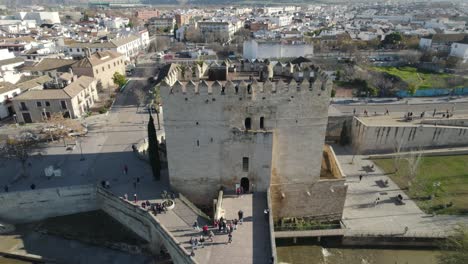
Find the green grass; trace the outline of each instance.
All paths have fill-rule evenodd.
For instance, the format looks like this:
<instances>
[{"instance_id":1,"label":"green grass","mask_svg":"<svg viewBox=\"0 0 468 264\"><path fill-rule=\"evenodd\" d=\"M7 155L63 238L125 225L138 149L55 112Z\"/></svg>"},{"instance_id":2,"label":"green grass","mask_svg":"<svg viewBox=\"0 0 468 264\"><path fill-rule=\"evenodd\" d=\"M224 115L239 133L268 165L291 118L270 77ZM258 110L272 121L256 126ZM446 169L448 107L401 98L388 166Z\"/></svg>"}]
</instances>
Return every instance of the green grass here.
<instances>
[{"instance_id":1,"label":"green grass","mask_svg":"<svg viewBox=\"0 0 468 264\"><path fill-rule=\"evenodd\" d=\"M393 159L374 159L375 164L384 170L400 188L404 189L407 194L415 201L422 210L428 213L434 212L438 214L468 214L468 155L459 155L455 156L422 157L413 183L409 186L408 160L402 159L398 162L399 166L399 170L396 174ZM440 182L440 188L434 187L434 182ZM428 198L435 192L435 197L432 201ZM453 203L451 207L444 208L445 204Z\"/></svg>"},{"instance_id":2,"label":"green grass","mask_svg":"<svg viewBox=\"0 0 468 264\"><path fill-rule=\"evenodd\" d=\"M390 74L399 78L410 85L415 85L418 89L437 88L450 88L465 87L468 85L468 81L466 80L458 85L452 87L448 84L448 80L454 77L453 75L444 73L433 73L429 72L421 71L413 67L371 67L370 69L374 71L383 72Z\"/></svg>"}]
</instances>

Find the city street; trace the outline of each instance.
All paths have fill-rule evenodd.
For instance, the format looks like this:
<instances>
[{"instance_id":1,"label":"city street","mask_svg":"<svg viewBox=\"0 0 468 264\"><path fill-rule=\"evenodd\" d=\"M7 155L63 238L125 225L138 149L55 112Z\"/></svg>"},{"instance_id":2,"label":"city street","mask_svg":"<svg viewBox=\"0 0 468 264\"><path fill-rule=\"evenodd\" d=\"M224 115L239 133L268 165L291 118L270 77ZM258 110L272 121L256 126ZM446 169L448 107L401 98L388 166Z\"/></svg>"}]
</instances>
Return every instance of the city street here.
<instances>
[{"instance_id":1,"label":"city street","mask_svg":"<svg viewBox=\"0 0 468 264\"><path fill-rule=\"evenodd\" d=\"M391 98L382 98L375 99L366 103L365 98L359 101L355 98L336 98L329 107L329 115L352 115L355 108L357 115L363 114L364 110L368 111L369 115L373 115L375 111L378 114L383 114L387 108L390 113L403 113L412 112L419 115L422 111L426 111L426 114L432 114L435 108L438 113L445 113L447 109L450 111L454 110L455 114L468 113L468 98L464 97L453 99L448 98L450 97L436 97L432 98L413 98L398 100Z\"/></svg>"},{"instance_id":2,"label":"city street","mask_svg":"<svg viewBox=\"0 0 468 264\"><path fill-rule=\"evenodd\" d=\"M29 160L31 166L27 166L28 177L13 181L21 171L21 163L16 160L9 160L0 162L0 184L2 191L5 185L9 185L9 191L28 190L33 183L38 188L44 188L85 184L98 184L104 180L108 180L114 193L121 196L126 193L130 196L136 192L140 198L153 197L158 190L166 189L167 179L157 182L153 180L150 166L146 162L139 160L133 152L131 146L145 139L147 134L147 124L149 116L143 105L138 104L137 90L148 90L149 83L145 80L131 80L123 92L118 94L115 102L108 114L92 116L83 121L88 124L88 134L84 137L79 138L73 150L66 150L62 141L49 144L41 149L42 155L33 155ZM62 177L53 177L49 179L45 177L44 168L51 166L62 171ZM126 164L128 168L128 175L124 174L123 169ZM136 191L133 183L139 178ZM76 143L68 139L67 144L74 144ZM146 186L140 189L139 186Z\"/></svg>"}]
</instances>

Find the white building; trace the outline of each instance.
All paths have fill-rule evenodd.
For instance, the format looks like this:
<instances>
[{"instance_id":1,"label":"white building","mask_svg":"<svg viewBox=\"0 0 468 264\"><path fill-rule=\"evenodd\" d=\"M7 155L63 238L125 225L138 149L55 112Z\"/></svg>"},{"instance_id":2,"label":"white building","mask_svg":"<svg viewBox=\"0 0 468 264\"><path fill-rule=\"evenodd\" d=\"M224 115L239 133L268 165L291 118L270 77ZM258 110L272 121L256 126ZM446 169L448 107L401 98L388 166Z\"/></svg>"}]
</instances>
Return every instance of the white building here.
<instances>
[{"instance_id":1,"label":"white building","mask_svg":"<svg viewBox=\"0 0 468 264\"><path fill-rule=\"evenodd\" d=\"M468 62L468 39L467 37L464 41L460 42L454 43L451 45L450 56L456 57L462 59L462 62Z\"/></svg>"},{"instance_id":2,"label":"white building","mask_svg":"<svg viewBox=\"0 0 468 264\"><path fill-rule=\"evenodd\" d=\"M233 36L237 30L239 30L239 22L229 22L223 21L219 22L211 21L203 21L196 23L199 29L203 39L207 42L227 42L231 41Z\"/></svg>"},{"instance_id":3,"label":"white building","mask_svg":"<svg viewBox=\"0 0 468 264\"><path fill-rule=\"evenodd\" d=\"M5 118L14 114L14 110L11 101L12 98L21 93L21 89L12 84L8 82L0 82L0 120Z\"/></svg>"},{"instance_id":4,"label":"white building","mask_svg":"<svg viewBox=\"0 0 468 264\"><path fill-rule=\"evenodd\" d=\"M47 23L52 24L59 24L61 23L60 19L59 14L58 12L19 12L15 14L15 18L19 20L34 20L39 24Z\"/></svg>"},{"instance_id":5,"label":"white building","mask_svg":"<svg viewBox=\"0 0 468 264\"><path fill-rule=\"evenodd\" d=\"M292 20L292 16L290 15L278 15L276 16L264 16L256 17L255 20L261 22L268 21L272 24L277 27L282 27L290 25Z\"/></svg>"},{"instance_id":6,"label":"white building","mask_svg":"<svg viewBox=\"0 0 468 264\"><path fill-rule=\"evenodd\" d=\"M302 56L304 57L313 56L313 46L302 42L293 42L289 43L278 41L266 41L250 40L248 41L244 41L243 46L243 57L250 60L257 59L287 58L298 57Z\"/></svg>"},{"instance_id":7,"label":"white building","mask_svg":"<svg viewBox=\"0 0 468 264\"><path fill-rule=\"evenodd\" d=\"M17 82L21 78L22 74L17 70L17 66L18 67L24 64L24 63L23 59L15 57L15 55L11 52L10 52L6 49L0 49L0 82L8 82L13 84Z\"/></svg>"},{"instance_id":8,"label":"white building","mask_svg":"<svg viewBox=\"0 0 468 264\"><path fill-rule=\"evenodd\" d=\"M129 23L130 21L128 18L114 17L116 18L111 18L107 20L104 21L104 25L108 28L113 29L125 28Z\"/></svg>"},{"instance_id":9,"label":"white building","mask_svg":"<svg viewBox=\"0 0 468 264\"><path fill-rule=\"evenodd\" d=\"M95 43L84 42L74 43L65 45L65 52L69 55L75 58L83 58L85 55L85 51L88 47L91 53L109 50L117 52L124 55L126 61L130 61L133 57L137 55L139 51L144 50L149 44L149 39L148 32L144 30L138 35L131 35L124 37L116 38L109 41L93 42Z\"/></svg>"}]
</instances>

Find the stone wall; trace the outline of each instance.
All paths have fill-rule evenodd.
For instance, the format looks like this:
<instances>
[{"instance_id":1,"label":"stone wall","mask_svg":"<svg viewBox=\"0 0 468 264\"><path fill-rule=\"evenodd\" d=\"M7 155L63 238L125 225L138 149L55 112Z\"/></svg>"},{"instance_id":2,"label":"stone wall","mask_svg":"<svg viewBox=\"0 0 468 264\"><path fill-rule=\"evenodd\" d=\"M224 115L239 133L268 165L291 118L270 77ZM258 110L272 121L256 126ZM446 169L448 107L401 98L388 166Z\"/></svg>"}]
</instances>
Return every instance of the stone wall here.
<instances>
[{"instance_id":1,"label":"stone wall","mask_svg":"<svg viewBox=\"0 0 468 264\"><path fill-rule=\"evenodd\" d=\"M343 125L346 121L348 128L349 126L350 129L353 118L353 116L328 116L328 121L326 133L326 141L329 142L339 142Z\"/></svg>"},{"instance_id":2,"label":"stone wall","mask_svg":"<svg viewBox=\"0 0 468 264\"><path fill-rule=\"evenodd\" d=\"M359 118L355 117L352 124L352 144L355 152L364 154L373 153L382 153L395 152L397 146L401 146L401 151L424 148L435 148L468 146L468 127L439 126L425 125L411 125L387 126L369 125Z\"/></svg>"},{"instance_id":3,"label":"stone wall","mask_svg":"<svg viewBox=\"0 0 468 264\"><path fill-rule=\"evenodd\" d=\"M3 193L0 196L0 220L9 223L24 223L42 220L47 218L52 217L91 211L99 209L96 200L96 188L92 185L85 185L83 186L64 187L56 188L40 189L32 191L26 191Z\"/></svg>"},{"instance_id":4,"label":"stone wall","mask_svg":"<svg viewBox=\"0 0 468 264\"><path fill-rule=\"evenodd\" d=\"M270 183L280 184L301 183L311 184L319 180L322 155L313 155L322 150L326 130L331 83L321 72L315 74L316 80L310 84L307 80L297 84L293 79L290 83L266 81L262 83L255 80L247 82L181 82L174 80L168 83L164 80L161 84L161 94L164 104L164 123L166 135L168 165L171 185L174 189L183 193L196 203L210 203L222 186L231 191L242 177L248 177L258 191L266 191ZM244 157L249 158L249 168L247 173L243 171L242 162ZM246 118L250 118L251 128L246 130L245 123ZM261 118L265 127L259 127ZM222 86L226 92L221 93ZM238 87L237 93L234 86Z\"/></svg>"},{"instance_id":5,"label":"stone wall","mask_svg":"<svg viewBox=\"0 0 468 264\"><path fill-rule=\"evenodd\" d=\"M336 180L322 180L313 184L293 184L271 185L271 195L273 214L274 218L291 217L312 217L318 220L341 220L347 189L344 178Z\"/></svg>"},{"instance_id":6,"label":"stone wall","mask_svg":"<svg viewBox=\"0 0 468 264\"><path fill-rule=\"evenodd\" d=\"M105 212L150 243L150 250L152 250L154 254L159 254L162 245L167 249L174 263L188 264L197 263L182 246L177 241L167 229L159 223L160 222L147 211L135 205L117 197L106 190L98 187L97 194L97 198L100 209Z\"/></svg>"},{"instance_id":7,"label":"stone wall","mask_svg":"<svg viewBox=\"0 0 468 264\"><path fill-rule=\"evenodd\" d=\"M321 177L323 177L323 170L327 170L326 176L328 176L332 178L339 179L345 177L345 175L341 168L341 167L337 160L335 153L333 149L330 145L325 145L324 147L323 154L324 156L322 162L322 173Z\"/></svg>"},{"instance_id":8,"label":"stone wall","mask_svg":"<svg viewBox=\"0 0 468 264\"><path fill-rule=\"evenodd\" d=\"M451 118L449 119L434 119L422 120L421 123L424 124L429 124L445 126L453 126L468 127L468 119L466 118Z\"/></svg>"}]
</instances>

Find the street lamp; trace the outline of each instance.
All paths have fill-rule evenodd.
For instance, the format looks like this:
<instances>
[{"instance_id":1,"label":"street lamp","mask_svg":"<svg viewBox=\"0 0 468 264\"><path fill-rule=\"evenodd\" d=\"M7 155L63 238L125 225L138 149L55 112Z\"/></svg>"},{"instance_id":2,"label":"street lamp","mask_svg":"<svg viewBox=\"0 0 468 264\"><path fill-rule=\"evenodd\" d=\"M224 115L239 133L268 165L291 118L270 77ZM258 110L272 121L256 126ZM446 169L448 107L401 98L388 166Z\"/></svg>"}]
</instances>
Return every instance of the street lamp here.
<instances>
[{"instance_id":1,"label":"street lamp","mask_svg":"<svg viewBox=\"0 0 468 264\"><path fill-rule=\"evenodd\" d=\"M80 150L80 161L84 161L85 159L84 155L83 157L83 152L82 147L81 140L80 140L75 141L79 144Z\"/></svg>"}]
</instances>

